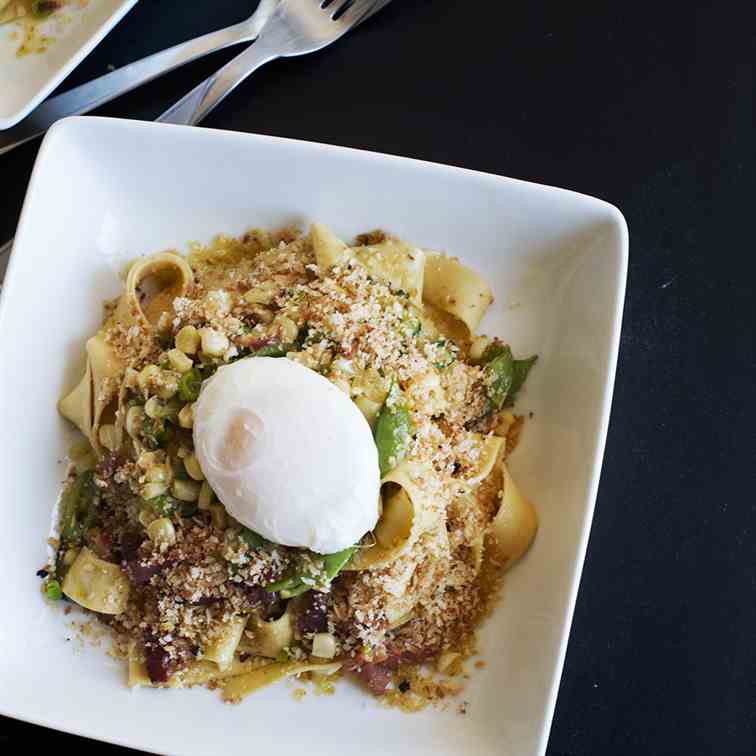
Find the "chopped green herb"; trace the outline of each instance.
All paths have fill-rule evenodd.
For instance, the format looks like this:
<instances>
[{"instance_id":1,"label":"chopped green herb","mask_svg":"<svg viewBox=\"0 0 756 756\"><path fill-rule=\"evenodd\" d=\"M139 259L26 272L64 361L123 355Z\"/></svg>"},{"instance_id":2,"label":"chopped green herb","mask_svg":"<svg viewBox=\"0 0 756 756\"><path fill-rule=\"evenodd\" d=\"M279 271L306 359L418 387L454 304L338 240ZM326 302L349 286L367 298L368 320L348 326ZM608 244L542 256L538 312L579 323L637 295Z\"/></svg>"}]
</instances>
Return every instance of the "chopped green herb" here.
<instances>
[{"instance_id":1,"label":"chopped green herb","mask_svg":"<svg viewBox=\"0 0 756 756\"><path fill-rule=\"evenodd\" d=\"M447 368L457 359L458 347L454 344L446 339L440 339L434 343L438 348L437 352L438 356L438 360L434 364L435 367L440 370Z\"/></svg>"},{"instance_id":2,"label":"chopped green herb","mask_svg":"<svg viewBox=\"0 0 756 756\"><path fill-rule=\"evenodd\" d=\"M147 500L147 501L156 513L165 516L169 516L176 510L176 503L173 498L165 494L157 496Z\"/></svg>"},{"instance_id":3,"label":"chopped green herb","mask_svg":"<svg viewBox=\"0 0 756 756\"><path fill-rule=\"evenodd\" d=\"M199 396L203 378L202 372L197 368L193 368L183 374L179 382L179 396L186 402L195 402Z\"/></svg>"}]
</instances>

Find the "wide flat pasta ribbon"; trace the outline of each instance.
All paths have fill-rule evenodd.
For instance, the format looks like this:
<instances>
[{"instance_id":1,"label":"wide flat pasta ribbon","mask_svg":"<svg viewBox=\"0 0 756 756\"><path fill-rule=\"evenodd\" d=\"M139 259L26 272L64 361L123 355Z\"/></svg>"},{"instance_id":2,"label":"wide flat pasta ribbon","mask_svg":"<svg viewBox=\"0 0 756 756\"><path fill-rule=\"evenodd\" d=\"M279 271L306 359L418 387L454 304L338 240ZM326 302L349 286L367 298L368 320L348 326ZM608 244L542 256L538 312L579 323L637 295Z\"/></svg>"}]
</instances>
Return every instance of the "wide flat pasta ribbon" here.
<instances>
[{"instance_id":1,"label":"wide flat pasta ribbon","mask_svg":"<svg viewBox=\"0 0 756 756\"><path fill-rule=\"evenodd\" d=\"M426 268L425 253L420 249L396 240L388 240L378 244L354 247L349 247L322 224L312 224L310 235L317 264L322 273L330 268L353 260L364 266L374 277L387 283L393 290L405 292L411 301L420 306L423 296L423 282Z\"/></svg>"},{"instance_id":2,"label":"wide flat pasta ribbon","mask_svg":"<svg viewBox=\"0 0 756 756\"><path fill-rule=\"evenodd\" d=\"M75 388L58 403L59 412L80 429L99 456L104 451L99 439L99 427L105 422L114 422L119 401L119 384L126 366L106 339L107 331L117 325L124 327L137 324L148 330L155 326L163 313L172 308L174 298L182 295L193 281L192 271L184 259L175 253L163 252L135 261L129 270L126 281L126 289L114 311L101 330L86 342L87 361L83 377ZM140 302L142 286L149 282L152 289L144 306Z\"/></svg>"},{"instance_id":3,"label":"wide flat pasta ribbon","mask_svg":"<svg viewBox=\"0 0 756 756\"><path fill-rule=\"evenodd\" d=\"M375 543L365 548L358 548L346 568L350 570L379 569L387 566L400 556L408 551L421 535L431 529L436 521L443 516L424 486L424 481L434 475L431 469L412 463L405 462L388 472L380 482L384 493L382 513L373 532Z\"/></svg>"},{"instance_id":4,"label":"wide flat pasta ribbon","mask_svg":"<svg viewBox=\"0 0 756 756\"><path fill-rule=\"evenodd\" d=\"M471 336L475 334L482 318L493 300L493 295L486 281L478 273L461 263L458 259L435 253L427 253L425 259L423 301L448 313L463 323Z\"/></svg>"}]
</instances>

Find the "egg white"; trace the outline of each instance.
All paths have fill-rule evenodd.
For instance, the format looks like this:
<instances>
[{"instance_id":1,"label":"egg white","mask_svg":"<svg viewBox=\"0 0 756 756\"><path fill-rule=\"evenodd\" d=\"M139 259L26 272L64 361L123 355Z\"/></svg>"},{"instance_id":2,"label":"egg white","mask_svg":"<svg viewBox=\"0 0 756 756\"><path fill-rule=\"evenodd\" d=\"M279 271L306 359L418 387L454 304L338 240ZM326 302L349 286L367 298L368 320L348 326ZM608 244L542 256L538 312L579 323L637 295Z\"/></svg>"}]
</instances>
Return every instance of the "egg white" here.
<instances>
[{"instance_id":1,"label":"egg white","mask_svg":"<svg viewBox=\"0 0 756 756\"><path fill-rule=\"evenodd\" d=\"M378 521L380 479L377 453L368 422L352 401L325 377L286 358L247 358L220 368L204 386L194 407L194 449L206 479L229 513L238 521L274 543L305 548L324 554L337 552L357 542Z\"/></svg>"}]
</instances>

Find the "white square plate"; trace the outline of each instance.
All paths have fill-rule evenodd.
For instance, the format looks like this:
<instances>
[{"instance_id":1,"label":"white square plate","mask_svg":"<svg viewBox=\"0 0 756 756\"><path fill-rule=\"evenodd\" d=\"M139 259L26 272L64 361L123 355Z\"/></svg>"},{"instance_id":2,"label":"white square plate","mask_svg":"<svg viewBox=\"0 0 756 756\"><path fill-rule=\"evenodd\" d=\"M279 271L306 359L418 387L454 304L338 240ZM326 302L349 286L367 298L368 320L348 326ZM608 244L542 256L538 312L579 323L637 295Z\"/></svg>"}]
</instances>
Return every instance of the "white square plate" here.
<instances>
[{"instance_id":1,"label":"white square plate","mask_svg":"<svg viewBox=\"0 0 756 756\"><path fill-rule=\"evenodd\" d=\"M65 78L92 50L135 4L138 0L91 0L81 7L75 1L68 4L62 11L43 22L38 28L39 33L50 37L52 41L44 53L32 53L19 58L17 53L23 33L20 25L13 23L0 27L0 129L7 129L23 118L57 87Z\"/></svg>"},{"instance_id":2,"label":"white square plate","mask_svg":"<svg viewBox=\"0 0 756 756\"><path fill-rule=\"evenodd\" d=\"M611 401L626 276L628 245L626 224L617 209L601 201L562 190L415 160L263 136L107 119L79 118L59 122L45 138L30 184L0 306L0 508L0 572L3 576L5 618L0 625L0 713L53 727L156 752L190 754L246 754L273 743L280 754L358 752L363 756L450 754L524 756L545 750L597 489ZM475 671L462 697L447 708L410 715L384 708L345 681L333 697L313 697L297 703L286 684L264 690L236 707L222 705L218 695L199 689L189 691L127 690L123 667L100 650L67 642L66 618L41 598L36 570L45 562L49 515L62 478L67 432L54 407L59 396L71 387L83 366L83 340L99 326L102 300L120 293L117 271L133 255L208 240L218 232L239 234L252 225L268 227L318 219L345 236L376 227L388 228L416 244L455 253L485 274L497 297L481 331L508 338L517 354L540 354L517 409L534 413L512 462L513 473L538 509L541 525L532 549L508 576L501 603L480 634L485 669ZM465 717L457 712L460 701L468 702Z\"/></svg>"}]
</instances>

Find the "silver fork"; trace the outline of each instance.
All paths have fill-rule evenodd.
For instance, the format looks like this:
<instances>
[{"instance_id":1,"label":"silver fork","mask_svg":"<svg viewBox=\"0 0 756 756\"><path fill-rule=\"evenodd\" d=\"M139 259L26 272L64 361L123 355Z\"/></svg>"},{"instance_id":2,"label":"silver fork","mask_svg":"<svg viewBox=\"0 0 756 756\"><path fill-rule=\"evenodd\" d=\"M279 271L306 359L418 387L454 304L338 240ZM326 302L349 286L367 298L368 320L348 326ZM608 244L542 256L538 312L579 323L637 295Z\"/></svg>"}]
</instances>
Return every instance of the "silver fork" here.
<instances>
[{"instance_id":1,"label":"silver fork","mask_svg":"<svg viewBox=\"0 0 756 756\"><path fill-rule=\"evenodd\" d=\"M158 122L189 125L195 125L217 106L223 99L256 70L266 63L277 58L297 56L317 51L337 40L374 10L386 4L383 0L337 0L327 3L322 0L280 0L263 27L256 42L191 91L157 119Z\"/></svg>"},{"instance_id":2,"label":"silver fork","mask_svg":"<svg viewBox=\"0 0 756 756\"><path fill-rule=\"evenodd\" d=\"M195 125L251 74L265 63L280 57L298 56L321 49L340 38L351 28L362 22L388 4L392 0L336 0L323 7L323 0L278 0L278 4L268 17L260 32L256 42L203 82L155 120L159 122L189 125ZM0 282L4 276L7 254L11 251L14 239L0 246Z\"/></svg>"}]
</instances>

